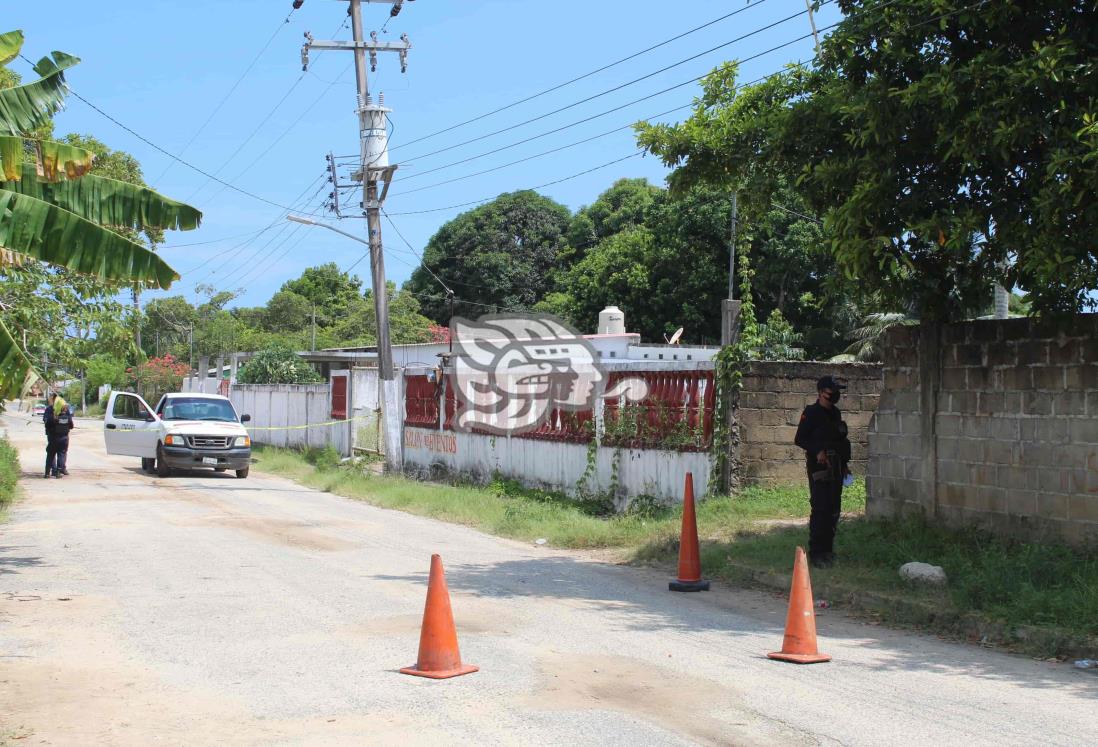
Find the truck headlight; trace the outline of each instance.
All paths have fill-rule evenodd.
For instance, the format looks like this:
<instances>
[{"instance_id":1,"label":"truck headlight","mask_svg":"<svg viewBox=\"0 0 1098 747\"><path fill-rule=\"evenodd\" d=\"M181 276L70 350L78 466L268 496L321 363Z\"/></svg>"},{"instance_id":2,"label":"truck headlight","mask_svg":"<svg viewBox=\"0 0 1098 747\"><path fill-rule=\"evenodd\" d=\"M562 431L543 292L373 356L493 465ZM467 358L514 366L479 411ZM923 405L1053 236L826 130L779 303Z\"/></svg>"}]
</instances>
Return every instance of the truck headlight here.
<instances>
[{"instance_id":1,"label":"truck headlight","mask_svg":"<svg viewBox=\"0 0 1098 747\"><path fill-rule=\"evenodd\" d=\"M250 447L250 436L237 436L234 441L234 447Z\"/></svg>"},{"instance_id":2,"label":"truck headlight","mask_svg":"<svg viewBox=\"0 0 1098 747\"><path fill-rule=\"evenodd\" d=\"M164 441L165 445L185 445L183 437L179 436L174 436L170 434L165 437Z\"/></svg>"}]
</instances>

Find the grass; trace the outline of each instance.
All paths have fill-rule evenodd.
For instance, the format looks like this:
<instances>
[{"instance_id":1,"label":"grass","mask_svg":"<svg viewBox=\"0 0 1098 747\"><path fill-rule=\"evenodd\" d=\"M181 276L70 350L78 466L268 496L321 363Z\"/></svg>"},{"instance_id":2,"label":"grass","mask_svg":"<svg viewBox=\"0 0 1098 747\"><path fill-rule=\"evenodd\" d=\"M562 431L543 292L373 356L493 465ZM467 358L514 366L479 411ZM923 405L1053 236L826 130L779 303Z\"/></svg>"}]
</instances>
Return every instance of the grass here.
<instances>
[{"instance_id":1,"label":"grass","mask_svg":"<svg viewBox=\"0 0 1098 747\"><path fill-rule=\"evenodd\" d=\"M20 471L17 451L4 437L0 437L0 516L14 499L18 479Z\"/></svg>"},{"instance_id":2,"label":"grass","mask_svg":"<svg viewBox=\"0 0 1098 747\"><path fill-rule=\"evenodd\" d=\"M970 529L961 531L930 524L920 518L885 521L857 517L843 522L835 545L841 559L832 569L813 570L813 579L819 588L830 588L833 593L867 591L884 596L900 597L925 604L944 617L975 614L982 619L1010 627L1029 626L1057 628L1077 636L1098 636L1098 553L1059 545L1012 541ZM742 578L742 567L789 575L792 564L792 549L805 541L805 529L781 527L765 531L749 530L731 538L703 545L703 568L716 577ZM900 579L898 569L902 564L916 560L943 567L949 582L944 588L927 587ZM884 617L902 621L909 613L900 608L882 610ZM666 549L651 545L643 551L651 554Z\"/></svg>"},{"instance_id":3,"label":"grass","mask_svg":"<svg viewBox=\"0 0 1098 747\"><path fill-rule=\"evenodd\" d=\"M499 536L528 541L544 538L554 546L569 548L639 548L649 544L677 542L681 521L681 509L662 506L652 500L637 500L629 513L613 514L608 503L600 499L575 500L555 492L522 488L516 482L499 480L488 486L447 485L372 475L360 469L336 468L322 452L302 452L264 447L255 448L257 470L277 474L318 489L380 506L470 526ZM792 519L806 516L808 505L802 489L782 488L749 488L734 498L717 498L701 503L698 508L699 531L705 536L725 537L737 529L746 529L759 519ZM864 506L864 489L859 504Z\"/></svg>"},{"instance_id":4,"label":"grass","mask_svg":"<svg viewBox=\"0 0 1098 747\"><path fill-rule=\"evenodd\" d=\"M843 492L844 519L835 545L841 559L834 568L812 572L816 587L838 597L848 592L868 592L886 597L910 599L936 612L937 622L913 617L903 604L881 611L885 620L944 626L947 619L973 613L981 620L1013 626L1049 627L1077 636L1098 636L1098 553L1049 544L1011 542L976 531L956 531L915 519L895 521L865 519L865 487L860 481ZM499 480L488 486L447 485L374 475L357 466L338 466L331 454L259 447L255 450L258 470L285 476L307 486L381 506L473 527L491 534L529 542L543 537L551 545L572 549L618 548L633 562L673 568L677 555L682 510L639 499L628 513L614 514L609 502L597 499L575 500L554 492L524 489L515 482ZM743 581L745 569L785 575L790 574L794 548L807 542L805 522L809 509L805 486L752 486L731 497L716 497L701 502L696 508L705 576ZM913 559L944 567L950 581L945 588L929 588L902 581L897 568Z\"/></svg>"}]
</instances>

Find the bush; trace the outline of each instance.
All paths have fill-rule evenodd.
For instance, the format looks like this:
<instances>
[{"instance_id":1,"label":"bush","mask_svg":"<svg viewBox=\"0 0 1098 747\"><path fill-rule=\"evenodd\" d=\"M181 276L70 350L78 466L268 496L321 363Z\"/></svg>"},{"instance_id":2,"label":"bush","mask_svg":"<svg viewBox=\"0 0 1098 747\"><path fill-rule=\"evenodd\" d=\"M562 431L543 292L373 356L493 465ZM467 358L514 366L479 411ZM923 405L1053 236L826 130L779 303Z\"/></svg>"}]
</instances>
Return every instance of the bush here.
<instances>
[{"instance_id":1,"label":"bush","mask_svg":"<svg viewBox=\"0 0 1098 747\"><path fill-rule=\"evenodd\" d=\"M5 438L0 437L0 509L4 508L13 500L19 473L18 453Z\"/></svg>"},{"instance_id":2,"label":"bush","mask_svg":"<svg viewBox=\"0 0 1098 747\"><path fill-rule=\"evenodd\" d=\"M328 470L333 469L339 466L342 458L339 452L332 445L328 445L321 448L316 448L310 447L305 450L303 456L308 463L314 466L319 470Z\"/></svg>"},{"instance_id":3,"label":"bush","mask_svg":"<svg viewBox=\"0 0 1098 747\"><path fill-rule=\"evenodd\" d=\"M242 384L300 384L323 383L323 378L311 365L287 348L273 348L256 353L240 370L237 378Z\"/></svg>"}]
</instances>

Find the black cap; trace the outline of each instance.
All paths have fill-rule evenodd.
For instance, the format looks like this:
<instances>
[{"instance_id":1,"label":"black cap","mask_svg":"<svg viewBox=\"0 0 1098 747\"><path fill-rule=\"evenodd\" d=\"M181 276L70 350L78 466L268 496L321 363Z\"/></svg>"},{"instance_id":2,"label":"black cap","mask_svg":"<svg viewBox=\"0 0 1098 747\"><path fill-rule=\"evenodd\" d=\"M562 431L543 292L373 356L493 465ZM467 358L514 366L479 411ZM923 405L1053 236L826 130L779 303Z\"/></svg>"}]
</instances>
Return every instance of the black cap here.
<instances>
[{"instance_id":1,"label":"black cap","mask_svg":"<svg viewBox=\"0 0 1098 747\"><path fill-rule=\"evenodd\" d=\"M825 389L840 390L847 388L845 384L839 383L836 379L831 376L824 376L817 381L817 391L821 391Z\"/></svg>"}]
</instances>

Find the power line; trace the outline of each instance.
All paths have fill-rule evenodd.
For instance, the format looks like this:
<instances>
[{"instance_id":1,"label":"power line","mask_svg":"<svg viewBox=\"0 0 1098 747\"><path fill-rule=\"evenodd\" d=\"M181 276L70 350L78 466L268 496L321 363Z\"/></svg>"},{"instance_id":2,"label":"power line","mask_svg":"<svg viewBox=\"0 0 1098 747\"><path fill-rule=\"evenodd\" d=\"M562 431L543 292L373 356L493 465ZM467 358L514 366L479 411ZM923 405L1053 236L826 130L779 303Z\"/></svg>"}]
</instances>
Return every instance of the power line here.
<instances>
[{"instance_id":1,"label":"power line","mask_svg":"<svg viewBox=\"0 0 1098 747\"><path fill-rule=\"evenodd\" d=\"M288 211L277 217L270 226L279 225L274 234L261 246L240 262L238 268L219 278L220 283L227 284L229 279L236 276L241 272L249 269L254 270L258 265L261 256L267 248L285 233L289 224L285 220L286 215L292 211ZM230 256L223 264L207 273L206 277L216 274L220 274L234 260ZM305 202L305 206L313 203L325 186L323 180L316 192ZM268 255L274 253L283 244L278 244L268 250Z\"/></svg>"},{"instance_id":2,"label":"power line","mask_svg":"<svg viewBox=\"0 0 1098 747\"><path fill-rule=\"evenodd\" d=\"M285 210L293 210L291 208L241 188L214 175L190 163L179 156L168 151L121 122L100 108L83 97L70 87L70 93L102 116L155 150L194 171L238 193L269 205Z\"/></svg>"},{"instance_id":3,"label":"power line","mask_svg":"<svg viewBox=\"0 0 1098 747\"><path fill-rule=\"evenodd\" d=\"M303 72L279 100L260 121L252 131L223 162L214 173L219 174L228 166L255 137L293 92L305 77ZM188 196L185 201L189 203L197 195L204 190L211 180L207 179Z\"/></svg>"},{"instance_id":4,"label":"power line","mask_svg":"<svg viewBox=\"0 0 1098 747\"><path fill-rule=\"evenodd\" d=\"M562 178L539 185L529 187L519 191L536 190L541 189L574 179L621 162L643 155L641 150L628 155ZM423 210L398 212L390 213L395 216L424 214L443 211L480 204L495 199L498 195L464 203L442 207Z\"/></svg>"},{"instance_id":5,"label":"power line","mask_svg":"<svg viewBox=\"0 0 1098 747\"><path fill-rule=\"evenodd\" d=\"M653 77L706 55L762 33L786 22L806 14L808 10L803 10L742 35L734 39L688 57L649 73L598 93L513 125L446 147L407 159L407 161L412 162L445 152L507 132L573 108ZM812 33L793 41L813 37ZM694 82L705 76L701 76L681 85ZM403 146L397 145L390 150L396 150ZM826 0L825 5L835 0ZM751 56L744 61L755 58Z\"/></svg>"},{"instance_id":6,"label":"power line","mask_svg":"<svg viewBox=\"0 0 1098 747\"><path fill-rule=\"evenodd\" d=\"M184 154L220 111L228 101L232 95L251 71L285 26L289 24L293 15L297 9L295 5L271 35L266 42L247 67L230 88L204 122L191 136L180 152L180 155ZM160 175L153 183L158 185L174 165L174 161L170 161Z\"/></svg>"},{"instance_id":7,"label":"power line","mask_svg":"<svg viewBox=\"0 0 1098 747\"><path fill-rule=\"evenodd\" d=\"M212 240L159 246L158 250L174 249L181 248L219 243L227 241L232 241L241 238L252 236L266 229L258 229L258 230Z\"/></svg>"},{"instance_id":8,"label":"power line","mask_svg":"<svg viewBox=\"0 0 1098 747\"><path fill-rule=\"evenodd\" d=\"M472 161L522 145L600 118L642 102L700 81L709 76L712 72L708 72L702 75L612 108L594 115L589 116L566 125L561 126L488 151L405 177L398 181L402 182L420 176ZM773 47L741 60L745 62L753 60L812 37L812 34L806 34Z\"/></svg>"},{"instance_id":9,"label":"power line","mask_svg":"<svg viewBox=\"0 0 1098 747\"><path fill-rule=\"evenodd\" d=\"M252 235L247 240L228 250L229 254L215 254L198 265L188 270L183 274L192 274L203 267L219 259L223 259L228 262L261 236L279 223L288 211L282 211L276 219ZM304 197L320 181L322 186L326 175L323 173L311 182L293 201L297 205ZM206 280L208 274L201 279ZM222 264L217 269L226 266Z\"/></svg>"},{"instance_id":10,"label":"power line","mask_svg":"<svg viewBox=\"0 0 1098 747\"><path fill-rule=\"evenodd\" d=\"M429 139L473 123L531 101L612 68L650 52L758 6L762 5L766 0L760 1L735 11L728 13L656 44L566 81L473 118L436 131L407 142L402 145L409 145Z\"/></svg>"}]
</instances>

